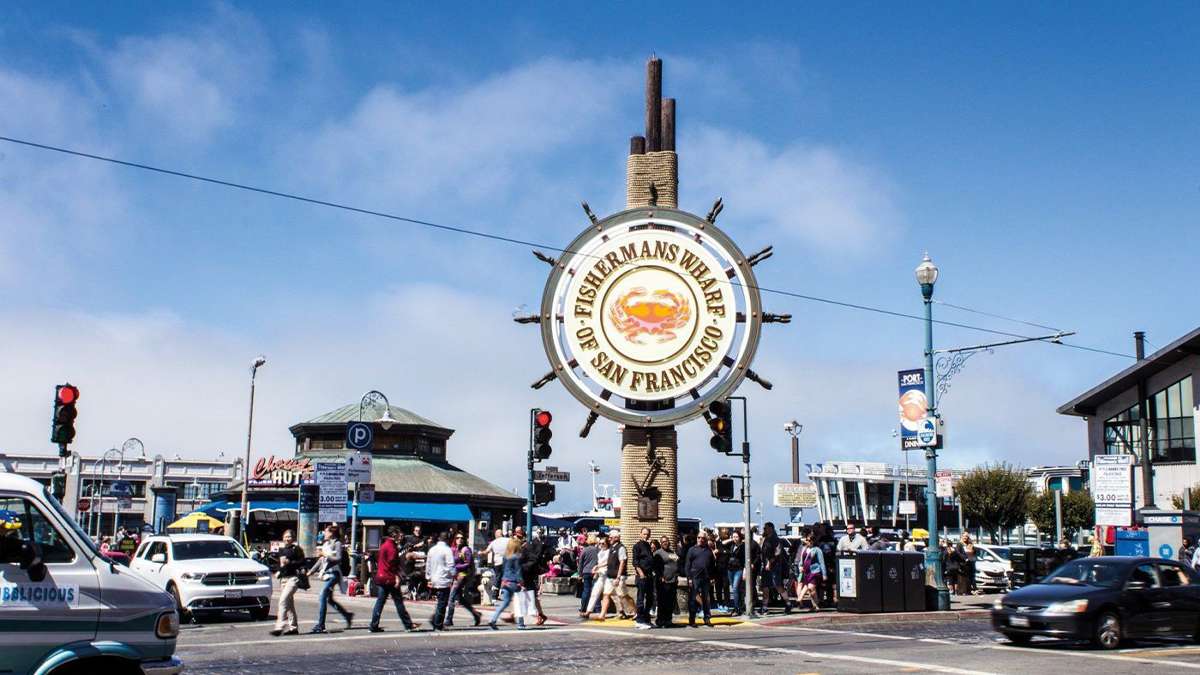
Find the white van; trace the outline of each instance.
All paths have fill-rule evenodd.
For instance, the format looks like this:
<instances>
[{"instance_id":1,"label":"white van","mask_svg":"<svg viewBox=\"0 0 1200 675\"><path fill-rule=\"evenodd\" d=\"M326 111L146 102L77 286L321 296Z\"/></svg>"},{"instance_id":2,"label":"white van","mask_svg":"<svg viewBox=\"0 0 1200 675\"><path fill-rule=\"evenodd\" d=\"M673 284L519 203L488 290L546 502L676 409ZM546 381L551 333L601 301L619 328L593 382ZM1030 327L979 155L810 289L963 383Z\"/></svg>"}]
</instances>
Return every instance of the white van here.
<instances>
[{"instance_id":1,"label":"white van","mask_svg":"<svg viewBox=\"0 0 1200 675\"><path fill-rule=\"evenodd\" d=\"M172 597L126 568L104 559L86 534L41 483L16 474L0 473L0 673L43 675L81 675L85 673L169 675L180 673L184 667L174 655L179 624Z\"/></svg>"}]
</instances>

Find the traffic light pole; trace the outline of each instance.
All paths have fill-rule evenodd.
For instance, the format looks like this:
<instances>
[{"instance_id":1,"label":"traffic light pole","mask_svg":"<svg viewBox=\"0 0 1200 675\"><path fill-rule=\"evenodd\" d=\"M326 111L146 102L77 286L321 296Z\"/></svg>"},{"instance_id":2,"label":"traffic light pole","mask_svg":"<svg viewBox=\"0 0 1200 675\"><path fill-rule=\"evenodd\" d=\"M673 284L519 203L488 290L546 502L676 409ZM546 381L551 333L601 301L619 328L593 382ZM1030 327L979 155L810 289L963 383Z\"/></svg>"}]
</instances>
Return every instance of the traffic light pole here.
<instances>
[{"instance_id":1,"label":"traffic light pole","mask_svg":"<svg viewBox=\"0 0 1200 675\"><path fill-rule=\"evenodd\" d=\"M753 586L751 548L751 500L750 477L750 445L748 439L748 417L746 397L730 397L729 400L741 400L743 411L743 435L742 452L743 470L742 495L744 522L744 568L743 572L744 594L744 601L747 618L753 613Z\"/></svg>"},{"instance_id":2,"label":"traffic light pole","mask_svg":"<svg viewBox=\"0 0 1200 675\"><path fill-rule=\"evenodd\" d=\"M531 539L533 534L532 526L533 520L534 496L534 439L535 417L538 411L536 408L530 410L530 424L529 422L530 436L527 455L527 493L526 526L525 528L526 536Z\"/></svg>"}]
</instances>

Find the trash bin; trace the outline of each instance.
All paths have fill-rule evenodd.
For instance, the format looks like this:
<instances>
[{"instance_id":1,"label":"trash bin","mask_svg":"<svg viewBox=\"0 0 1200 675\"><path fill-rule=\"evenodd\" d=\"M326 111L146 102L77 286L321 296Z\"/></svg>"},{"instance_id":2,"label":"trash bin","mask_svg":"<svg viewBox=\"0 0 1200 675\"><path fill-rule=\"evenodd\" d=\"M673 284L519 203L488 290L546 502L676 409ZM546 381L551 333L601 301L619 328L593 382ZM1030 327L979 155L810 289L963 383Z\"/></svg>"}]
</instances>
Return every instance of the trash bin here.
<instances>
[{"instance_id":1,"label":"trash bin","mask_svg":"<svg viewBox=\"0 0 1200 675\"><path fill-rule=\"evenodd\" d=\"M1024 546L1010 546L1010 560L1012 572L1011 585L1014 590L1034 583L1031 579L1031 557L1036 554L1038 549L1034 547Z\"/></svg>"},{"instance_id":2,"label":"trash bin","mask_svg":"<svg viewBox=\"0 0 1200 675\"><path fill-rule=\"evenodd\" d=\"M883 612L897 612L904 611L906 582L905 569L903 553L895 551L880 551L881 608Z\"/></svg>"},{"instance_id":3,"label":"trash bin","mask_svg":"<svg viewBox=\"0 0 1200 675\"><path fill-rule=\"evenodd\" d=\"M862 613L882 613L881 553L877 551L859 551L839 553L838 566L839 598L838 611Z\"/></svg>"},{"instance_id":4,"label":"trash bin","mask_svg":"<svg viewBox=\"0 0 1200 675\"><path fill-rule=\"evenodd\" d=\"M909 552L900 553L902 565L904 585L903 602L903 611L926 611L925 570L924 554L919 552Z\"/></svg>"}]
</instances>

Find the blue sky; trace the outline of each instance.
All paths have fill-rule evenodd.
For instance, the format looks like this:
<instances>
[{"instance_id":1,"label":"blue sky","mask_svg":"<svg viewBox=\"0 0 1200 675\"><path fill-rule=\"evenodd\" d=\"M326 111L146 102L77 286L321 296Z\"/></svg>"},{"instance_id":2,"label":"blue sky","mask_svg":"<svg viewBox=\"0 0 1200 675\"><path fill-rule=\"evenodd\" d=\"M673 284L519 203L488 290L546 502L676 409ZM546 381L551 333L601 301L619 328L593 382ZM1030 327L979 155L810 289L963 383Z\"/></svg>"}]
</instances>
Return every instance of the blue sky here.
<instances>
[{"instance_id":1,"label":"blue sky","mask_svg":"<svg viewBox=\"0 0 1200 675\"><path fill-rule=\"evenodd\" d=\"M749 251L773 242L777 255L758 268L762 285L919 314L921 305L911 271L927 248L943 271L936 294L947 302L1079 331L1076 343L1129 353L1135 328L1160 346L1195 326L1196 156L1200 13L1193 4L932 4L917 8L859 4L733 8L719 3L562 5L284 4L116 4L9 3L0 9L0 133L556 245L566 244L582 226L581 198L603 215L621 208L627 137L641 131L643 63L652 50L664 59L666 95L678 98L682 207L703 213L718 195L727 201L720 223ZM256 453L289 452L288 426L381 388L398 404L457 428L450 458L508 488L520 484L524 410L537 404L557 412L555 463L579 476L560 504L583 498L586 461L595 458L615 483L617 438L613 424L600 424L586 442L573 436L584 415L560 388L527 389L546 367L535 332L509 323L514 306L536 304L546 269L520 248L0 144L0 324L4 331L6 450L47 450L45 422L52 385L68 377L83 389L77 448L97 452L135 434L153 451L198 456L237 452L244 432L245 366L258 351L270 358L261 374ZM758 495L788 466L783 421L802 420L804 459L901 460L895 441L895 371L921 364L921 324L767 294L768 309L794 313L793 325L768 327L756 368L778 385L770 394L748 384ZM953 467L1003 459L1025 465L1074 462L1085 455L1083 423L1055 415L1054 408L1129 363L1127 359L1044 345L1024 345L974 357L943 405L952 440L943 457ZM734 518L734 508L707 499L707 478L737 466L712 454L695 424L683 431L682 510L712 519ZM1036 329L938 306L938 317L1017 333ZM938 327L939 347L990 341L985 333Z\"/></svg>"}]
</instances>

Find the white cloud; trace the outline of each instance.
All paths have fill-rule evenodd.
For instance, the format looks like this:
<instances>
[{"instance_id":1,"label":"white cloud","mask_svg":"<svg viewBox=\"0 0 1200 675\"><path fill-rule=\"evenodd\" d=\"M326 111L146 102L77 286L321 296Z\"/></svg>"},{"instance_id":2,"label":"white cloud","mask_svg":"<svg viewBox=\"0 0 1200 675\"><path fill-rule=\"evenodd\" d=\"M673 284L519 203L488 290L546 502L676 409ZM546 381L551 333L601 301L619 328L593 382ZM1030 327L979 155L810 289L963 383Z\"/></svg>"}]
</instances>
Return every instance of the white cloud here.
<instances>
[{"instance_id":1,"label":"white cloud","mask_svg":"<svg viewBox=\"0 0 1200 675\"><path fill-rule=\"evenodd\" d=\"M115 106L130 103L129 121L143 133L150 133L166 142L204 142L216 132L246 120L247 103L264 84L271 58L264 33L254 20L223 5L219 5L214 20L186 33L131 37L123 40L110 52L101 55L116 93Z\"/></svg>"},{"instance_id":2,"label":"white cloud","mask_svg":"<svg viewBox=\"0 0 1200 675\"><path fill-rule=\"evenodd\" d=\"M828 146L795 142L776 149L750 134L707 126L688 136L680 152L688 158L686 168L681 171L681 191L685 186L689 194L707 194L725 197L728 216L820 247L829 251L860 253L872 249L893 236L902 222L891 182L879 172Z\"/></svg>"}]
</instances>

